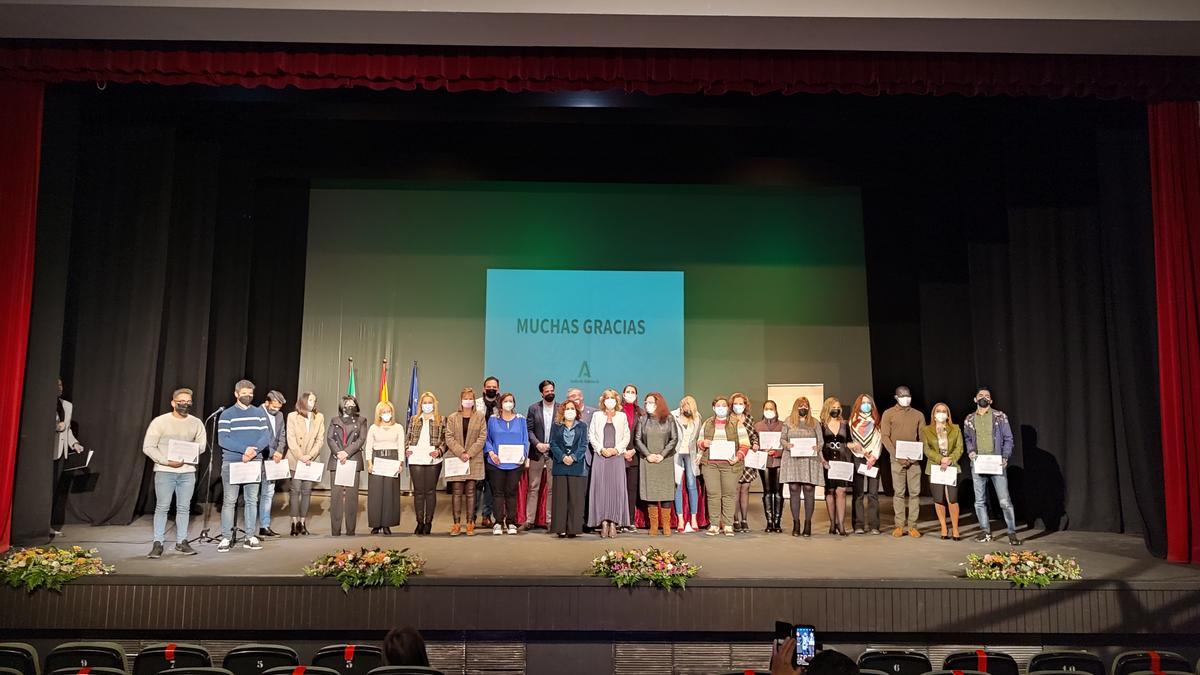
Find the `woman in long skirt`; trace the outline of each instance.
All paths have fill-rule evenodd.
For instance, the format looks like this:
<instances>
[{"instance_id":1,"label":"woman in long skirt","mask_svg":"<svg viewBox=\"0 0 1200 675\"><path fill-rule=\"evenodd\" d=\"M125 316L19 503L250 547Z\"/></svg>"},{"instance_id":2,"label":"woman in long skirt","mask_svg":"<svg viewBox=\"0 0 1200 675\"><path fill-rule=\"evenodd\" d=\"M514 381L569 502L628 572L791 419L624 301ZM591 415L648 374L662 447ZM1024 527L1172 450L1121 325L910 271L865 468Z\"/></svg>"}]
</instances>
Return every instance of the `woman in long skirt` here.
<instances>
[{"instance_id":1,"label":"woman in long skirt","mask_svg":"<svg viewBox=\"0 0 1200 675\"><path fill-rule=\"evenodd\" d=\"M399 478L402 461L393 476L376 475L372 469L376 459L398 460L402 457L405 446L405 430L402 424L396 423L394 406L389 402L380 402L376 407L374 424L369 428L364 446L364 455L368 472L368 523L371 528L371 534L391 534L390 527L400 525L400 483Z\"/></svg>"},{"instance_id":2,"label":"woman in long skirt","mask_svg":"<svg viewBox=\"0 0 1200 675\"><path fill-rule=\"evenodd\" d=\"M589 439L593 449L593 458L590 483L588 525L594 528L601 527L601 536L611 538L616 534L617 528L630 525L629 501L626 483L626 471L624 453L630 442L630 430L627 416L618 407L619 394L613 389L605 389L600 400L600 410L594 414L589 427Z\"/></svg>"}]
</instances>

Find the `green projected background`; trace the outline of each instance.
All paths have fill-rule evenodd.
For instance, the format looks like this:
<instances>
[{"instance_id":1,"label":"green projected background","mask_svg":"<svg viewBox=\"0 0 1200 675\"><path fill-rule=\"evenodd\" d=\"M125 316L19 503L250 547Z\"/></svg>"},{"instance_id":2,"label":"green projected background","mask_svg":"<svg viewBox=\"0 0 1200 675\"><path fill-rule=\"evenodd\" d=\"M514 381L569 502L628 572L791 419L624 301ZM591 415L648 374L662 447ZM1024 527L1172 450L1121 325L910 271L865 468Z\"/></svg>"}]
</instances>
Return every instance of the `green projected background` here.
<instances>
[{"instance_id":1,"label":"green projected background","mask_svg":"<svg viewBox=\"0 0 1200 675\"><path fill-rule=\"evenodd\" d=\"M360 403L369 412L376 404L380 359L387 355L393 365L390 386L393 401L406 399L410 363L419 360L422 389L434 391L449 411L463 386L479 389L483 376L487 268L684 271L684 385L706 411L713 395L742 389L759 406L769 383L824 383L826 392L848 398L868 390L871 378L860 197L856 189L795 190L791 188L553 183L381 183L356 181L316 183L311 193L300 388L315 390L325 411L346 388L346 356L355 357ZM502 388L514 392L522 409L534 400L542 373L530 372L520 381L502 381ZM641 288L613 287L610 291L634 304L649 300ZM528 288L531 297L570 289Z\"/></svg>"}]
</instances>

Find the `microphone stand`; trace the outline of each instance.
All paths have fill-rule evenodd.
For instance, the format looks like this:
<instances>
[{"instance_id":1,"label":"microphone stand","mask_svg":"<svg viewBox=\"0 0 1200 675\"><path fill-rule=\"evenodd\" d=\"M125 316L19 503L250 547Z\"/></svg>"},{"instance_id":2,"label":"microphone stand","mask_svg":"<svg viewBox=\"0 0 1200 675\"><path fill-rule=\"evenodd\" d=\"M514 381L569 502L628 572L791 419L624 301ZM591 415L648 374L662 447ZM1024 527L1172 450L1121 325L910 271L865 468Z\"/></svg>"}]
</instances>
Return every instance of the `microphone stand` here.
<instances>
[{"instance_id":1,"label":"microphone stand","mask_svg":"<svg viewBox=\"0 0 1200 675\"><path fill-rule=\"evenodd\" d=\"M212 430L209 429L209 423L225 410L225 406L221 406L207 417L204 424L209 437L209 458L205 474L205 509L202 529L199 535L187 541L190 543L199 543L206 544L220 541L218 537L213 537L209 535L210 530L209 525L212 507L211 492L211 472L215 449L215 424Z\"/></svg>"}]
</instances>

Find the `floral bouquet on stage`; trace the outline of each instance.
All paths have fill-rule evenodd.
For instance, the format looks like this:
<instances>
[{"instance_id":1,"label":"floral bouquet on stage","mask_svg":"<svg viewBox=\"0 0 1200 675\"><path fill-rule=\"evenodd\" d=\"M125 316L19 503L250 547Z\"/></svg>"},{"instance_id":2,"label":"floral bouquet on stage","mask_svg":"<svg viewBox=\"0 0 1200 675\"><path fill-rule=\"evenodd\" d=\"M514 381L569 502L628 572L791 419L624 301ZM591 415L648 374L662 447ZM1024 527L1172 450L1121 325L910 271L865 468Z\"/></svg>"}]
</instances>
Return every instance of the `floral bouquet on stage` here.
<instances>
[{"instance_id":1,"label":"floral bouquet on stage","mask_svg":"<svg viewBox=\"0 0 1200 675\"><path fill-rule=\"evenodd\" d=\"M1022 551L1011 550L982 554L969 554L965 563L967 577L973 579L1009 581L1019 587L1034 585L1044 587L1055 581L1077 580L1082 578L1082 569L1075 558L1047 554L1036 550Z\"/></svg>"},{"instance_id":2,"label":"floral bouquet on stage","mask_svg":"<svg viewBox=\"0 0 1200 675\"><path fill-rule=\"evenodd\" d=\"M408 549L399 550L374 548L370 549L363 548L358 551L346 549L322 556L303 569L305 576L333 578L339 581L344 591L354 587L392 585L397 587L403 586L411 576L421 575L425 562L422 558L408 553Z\"/></svg>"},{"instance_id":3,"label":"floral bouquet on stage","mask_svg":"<svg viewBox=\"0 0 1200 675\"><path fill-rule=\"evenodd\" d=\"M13 549L0 560L0 574L7 585L32 592L39 588L46 588L60 592L64 584L84 576L105 575L112 573L115 567L104 564L96 549L84 549L78 546L68 548L42 547Z\"/></svg>"},{"instance_id":4,"label":"floral bouquet on stage","mask_svg":"<svg viewBox=\"0 0 1200 675\"><path fill-rule=\"evenodd\" d=\"M617 587L634 586L643 581L663 589L685 588L687 580L693 578L700 570L699 566L687 561L686 555L680 552L665 551L654 547L648 547L644 549L633 549L611 550L593 559L591 569L586 573L593 576L610 578Z\"/></svg>"}]
</instances>

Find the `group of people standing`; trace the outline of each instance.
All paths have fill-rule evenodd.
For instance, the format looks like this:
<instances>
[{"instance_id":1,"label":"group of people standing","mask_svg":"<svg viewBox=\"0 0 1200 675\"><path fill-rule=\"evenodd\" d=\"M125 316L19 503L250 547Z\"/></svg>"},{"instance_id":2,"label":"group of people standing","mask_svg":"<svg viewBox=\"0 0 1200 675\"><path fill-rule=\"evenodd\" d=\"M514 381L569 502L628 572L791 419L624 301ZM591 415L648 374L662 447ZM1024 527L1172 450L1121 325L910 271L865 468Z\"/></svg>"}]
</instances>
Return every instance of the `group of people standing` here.
<instances>
[{"instance_id":1,"label":"group of people standing","mask_svg":"<svg viewBox=\"0 0 1200 675\"><path fill-rule=\"evenodd\" d=\"M416 535L431 534L440 480L444 478L451 497L451 536L477 534L477 521L495 535L514 535L541 522L558 537L573 538L591 528L603 538L634 530L638 511L643 507L649 535L698 531L699 480L703 480L709 525L704 534L730 536L749 531L748 506L751 483L760 480L767 533L782 533L784 485L789 487L793 537L811 537L817 487L824 488L831 535L846 536L846 500L852 498L851 523L855 534L880 534L878 466L885 453L891 454L895 537L921 537L917 524L922 476L958 468L961 456L998 455L1005 468L1014 444L1006 415L991 407L991 392L981 387L974 396L976 407L960 429L945 402L934 405L930 422L912 406L908 387L896 388L894 405L881 413L871 395L859 395L848 412L837 397L826 398L817 412L803 396L782 416L774 401L764 401L755 420L746 394L719 395L711 401L711 415L702 415L694 398L686 395L673 410L658 391L641 397L635 385L603 391L595 408L585 404L581 390L572 388L563 402L557 404L554 381L541 381L538 400L519 415L515 396L489 376L478 398L472 388L463 388L453 412L444 416L433 392L421 393L416 414L404 424L389 401L378 403L370 420L361 416L355 396L342 396L336 414L326 421L312 392L304 392L284 419L282 393L270 391L262 405L253 406L254 384L244 380L235 385L235 402L218 417L217 441L222 453L222 534L218 552L232 547L239 491L244 498L245 549L261 549L262 539L280 536L270 528L270 507L276 480L289 480L290 536L307 536L311 492L320 477L296 472L324 459L331 486L331 535L355 535L359 506L359 472L368 472L367 520L372 534L389 534L401 521L400 473L410 471ZM154 462L157 503L151 557L162 556L168 505L176 498L176 551L191 555L186 528L196 466L168 459L170 439L205 444L204 424L190 414L191 390L179 389L173 394L172 411L153 420L147 432L143 451ZM994 485L1012 544L1020 544L1003 469L997 474L972 473L982 541L991 541L986 485ZM957 481L930 481L942 539L959 539ZM287 478L232 482L231 465L250 462L287 462ZM896 454L899 442L920 443L921 459ZM524 513L517 513L518 488L524 475L529 488ZM766 454L761 469L745 465L750 452ZM353 480L333 479L348 463ZM537 512L544 482L546 511ZM830 475L835 462L844 470Z\"/></svg>"}]
</instances>

